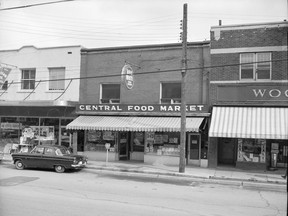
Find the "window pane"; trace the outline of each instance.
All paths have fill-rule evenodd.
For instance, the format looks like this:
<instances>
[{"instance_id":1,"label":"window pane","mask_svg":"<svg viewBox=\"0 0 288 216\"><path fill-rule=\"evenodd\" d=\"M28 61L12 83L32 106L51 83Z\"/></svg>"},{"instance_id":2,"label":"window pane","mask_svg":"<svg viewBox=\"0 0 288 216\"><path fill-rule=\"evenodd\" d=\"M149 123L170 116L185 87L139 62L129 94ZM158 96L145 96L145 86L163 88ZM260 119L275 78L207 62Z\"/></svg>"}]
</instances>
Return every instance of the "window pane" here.
<instances>
[{"instance_id":1,"label":"window pane","mask_svg":"<svg viewBox=\"0 0 288 216\"><path fill-rule=\"evenodd\" d=\"M254 75L253 70L253 64L246 64L249 63L253 62L253 55L254 57L253 53L247 53L245 54L241 54L240 60L241 59L240 65L241 69L241 79L252 79L254 78L253 73Z\"/></svg>"},{"instance_id":2,"label":"window pane","mask_svg":"<svg viewBox=\"0 0 288 216\"><path fill-rule=\"evenodd\" d=\"M35 79L35 72L36 74L35 70L30 70L30 79Z\"/></svg>"},{"instance_id":3,"label":"window pane","mask_svg":"<svg viewBox=\"0 0 288 216\"><path fill-rule=\"evenodd\" d=\"M65 88L65 68L50 68L49 71L49 80L53 80L54 81L49 81L49 90L64 90Z\"/></svg>"},{"instance_id":4,"label":"window pane","mask_svg":"<svg viewBox=\"0 0 288 216\"><path fill-rule=\"evenodd\" d=\"M270 53L258 53L257 56L257 79L270 79L270 73L271 57ZM262 62L262 61L266 61L267 62Z\"/></svg>"},{"instance_id":5,"label":"window pane","mask_svg":"<svg viewBox=\"0 0 288 216\"><path fill-rule=\"evenodd\" d=\"M34 89L35 87L35 81L34 80L30 80L29 83L29 87L30 89Z\"/></svg>"},{"instance_id":6,"label":"window pane","mask_svg":"<svg viewBox=\"0 0 288 216\"><path fill-rule=\"evenodd\" d=\"M29 79L29 71L25 70L23 70L22 73L22 79Z\"/></svg>"},{"instance_id":7,"label":"window pane","mask_svg":"<svg viewBox=\"0 0 288 216\"><path fill-rule=\"evenodd\" d=\"M171 99L180 99L181 97L181 83L162 83L162 99L166 99L164 98Z\"/></svg>"},{"instance_id":8,"label":"window pane","mask_svg":"<svg viewBox=\"0 0 288 216\"><path fill-rule=\"evenodd\" d=\"M102 84L102 99L120 99L120 84Z\"/></svg>"},{"instance_id":9,"label":"window pane","mask_svg":"<svg viewBox=\"0 0 288 216\"><path fill-rule=\"evenodd\" d=\"M29 89L29 81L25 80L23 81L22 82L22 89Z\"/></svg>"}]
</instances>

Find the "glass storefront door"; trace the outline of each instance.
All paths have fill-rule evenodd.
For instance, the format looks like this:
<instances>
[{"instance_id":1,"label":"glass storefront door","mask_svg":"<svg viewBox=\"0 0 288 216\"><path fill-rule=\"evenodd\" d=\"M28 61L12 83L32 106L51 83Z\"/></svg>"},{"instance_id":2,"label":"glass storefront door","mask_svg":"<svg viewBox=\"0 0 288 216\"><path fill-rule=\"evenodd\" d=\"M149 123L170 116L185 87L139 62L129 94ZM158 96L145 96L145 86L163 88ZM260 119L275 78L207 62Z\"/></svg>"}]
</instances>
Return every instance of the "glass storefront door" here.
<instances>
[{"instance_id":1,"label":"glass storefront door","mask_svg":"<svg viewBox=\"0 0 288 216\"><path fill-rule=\"evenodd\" d=\"M189 134L188 137L188 149L187 147L188 153L188 161L187 159L188 164L200 165L201 146L201 138L200 134Z\"/></svg>"},{"instance_id":2,"label":"glass storefront door","mask_svg":"<svg viewBox=\"0 0 288 216\"><path fill-rule=\"evenodd\" d=\"M120 132L119 135L119 160L128 160L129 158L128 152L129 144L129 133L127 132Z\"/></svg>"}]
</instances>

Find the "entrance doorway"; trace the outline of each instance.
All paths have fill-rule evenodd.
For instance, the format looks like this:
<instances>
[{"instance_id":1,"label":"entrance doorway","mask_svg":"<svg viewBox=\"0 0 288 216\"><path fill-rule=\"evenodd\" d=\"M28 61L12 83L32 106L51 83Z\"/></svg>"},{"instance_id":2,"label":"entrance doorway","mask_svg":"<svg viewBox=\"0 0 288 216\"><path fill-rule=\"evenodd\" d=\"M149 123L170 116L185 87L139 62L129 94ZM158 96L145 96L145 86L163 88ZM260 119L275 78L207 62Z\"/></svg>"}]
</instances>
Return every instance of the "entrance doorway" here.
<instances>
[{"instance_id":1,"label":"entrance doorway","mask_svg":"<svg viewBox=\"0 0 288 216\"><path fill-rule=\"evenodd\" d=\"M228 165L234 165L235 167L237 156L237 152L236 139L226 138L221 138L223 139L219 139L218 154L218 162L219 164Z\"/></svg>"},{"instance_id":2,"label":"entrance doorway","mask_svg":"<svg viewBox=\"0 0 288 216\"><path fill-rule=\"evenodd\" d=\"M200 165L201 147L201 138L200 134L190 134L188 135L188 139L187 158L187 163L190 164L196 165Z\"/></svg>"},{"instance_id":3,"label":"entrance doorway","mask_svg":"<svg viewBox=\"0 0 288 216\"><path fill-rule=\"evenodd\" d=\"M129 139L129 132L120 132L119 135L119 160L129 160L129 142L130 144Z\"/></svg>"}]
</instances>

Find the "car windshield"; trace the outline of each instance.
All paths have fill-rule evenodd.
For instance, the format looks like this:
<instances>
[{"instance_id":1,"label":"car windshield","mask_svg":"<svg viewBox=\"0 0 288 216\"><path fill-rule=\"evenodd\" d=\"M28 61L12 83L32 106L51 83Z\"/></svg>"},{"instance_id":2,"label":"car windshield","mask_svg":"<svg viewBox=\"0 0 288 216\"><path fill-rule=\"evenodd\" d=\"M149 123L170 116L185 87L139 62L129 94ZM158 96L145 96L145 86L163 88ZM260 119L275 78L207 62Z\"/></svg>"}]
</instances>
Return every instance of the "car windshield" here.
<instances>
[{"instance_id":1,"label":"car windshield","mask_svg":"<svg viewBox=\"0 0 288 216\"><path fill-rule=\"evenodd\" d=\"M62 148L57 148L55 152L57 153L55 154L62 156L60 155L71 154L71 153L68 149Z\"/></svg>"}]
</instances>

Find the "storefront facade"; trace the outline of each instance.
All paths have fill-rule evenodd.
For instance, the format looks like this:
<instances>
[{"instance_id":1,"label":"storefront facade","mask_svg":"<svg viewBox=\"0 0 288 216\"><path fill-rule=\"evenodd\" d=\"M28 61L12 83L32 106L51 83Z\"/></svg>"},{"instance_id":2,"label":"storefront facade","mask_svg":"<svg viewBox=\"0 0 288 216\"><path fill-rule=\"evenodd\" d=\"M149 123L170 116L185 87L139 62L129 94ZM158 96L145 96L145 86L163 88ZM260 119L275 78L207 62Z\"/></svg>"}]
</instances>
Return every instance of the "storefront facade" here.
<instances>
[{"instance_id":1,"label":"storefront facade","mask_svg":"<svg viewBox=\"0 0 288 216\"><path fill-rule=\"evenodd\" d=\"M44 143L69 146L73 137L66 131L66 125L76 118L75 108L79 101L80 54L81 46L70 46L58 47L38 48L34 46L24 46L19 49L11 50L0 50L0 57L1 59L0 68L0 151L7 153L14 151L27 150L35 145Z\"/></svg>"},{"instance_id":2,"label":"storefront facade","mask_svg":"<svg viewBox=\"0 0 288 216\"><path fill-rule=\"evenodd\" d=\"M75 103L60 105L54 102L49 102L44 102L15 103L8 102L6 103L2 102L0 108L0 143L1 151L8 153L19 151L28 151L36 145L47 144L64 145L62 146L70 147L72 142L72 136L66 129L66 125L68 124L76 117L75 112Z\"/></svg>"},{"instance_id":3,"label":"storefront facade","mask_svg":"<svg viewBox=\"0 0 288 216\"><path fill-rule=\"evenodd\" d=\"M85 138L84 154L91 160L106 160L108 150L108 161L128 160L139 161L150 164L161 163L159 164L179 165L180 138L180 121L182 119L178 116L174 116L165 117L152 115L161 112L167 113L167 106L172 110L179 109L179 105L105 105L106 109L115 109L124 111L125 115L95 115L100 110L96 110L100 105L84 105L82 104L77 107L83 115L80 116L71 123L67 125L67 130L84 130ZM203 105L196 106L188 105L186 110L190 113L197 112L196 116L186 118L187 143L186 147L187 151L187 164L192 164L207 167L207 145L204 132L207 120L205 117L209 116ZM129 107L135 107L138 111L138 115L127 116ZM152 116L143 116L144 110L150 109ZM189 106L194 107L189 111ZM109 143L109 147L107 150L107 143ZM91 106L96 109L91 110Z\"/></svg>"},{"instance_id":4,"label":"storefront facade","mask_svg":"<svg viewBox=\"0 0 288 216\"><path fill-rule=\"evenodd\" d=\"M181 64L181 44L158 45L113 48L93 49L83 49L81 53L81 77L90 77L90 79L81 79L80 88L80 102L76 111L79 117L67 125L67 129L73 131L74 143L76 149L76 138L80 133L84 135L84 150L82 154L88 155L89 160L106 160L108 155L108 160L112 161L125 160L139 161L152 164L158 163L179 165L179 161L181 113ZM208 97L208 89L207 74L199 68L196 73L187 73L186 94L187 113L186 124L187 138L186 149L187 163L207 166L207 119L210 115L207 107ZM195 67L199 64L205 65L209 63L209 42L193 43L188 45L189 67ZM109 143L108 154L106 147Z\"/></svg>"},{"instance_id":5,"label":"storefront facade","mask_svg":"<svg viewBox=\"0 0 288 216\"><path fill-rule=\"evenodd\" d=\"M212 65L223 65L223 67L212 68L210 76L210 101L212 116L209 131L209 167L215 167L221 165L229 165L238 167L244 169L259 169L261 170L283 168L287 167L288 131L288 101L287 46L287 36L288 26L287 22L281 22L279 23L268 23L255 25L225 26L212 27L211 40L211 57ZM275 41L273 38L279 38Z\"/></svg>"}]
</instances>

